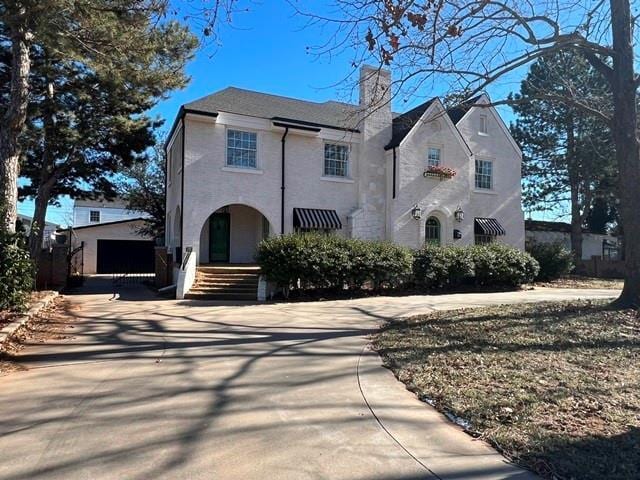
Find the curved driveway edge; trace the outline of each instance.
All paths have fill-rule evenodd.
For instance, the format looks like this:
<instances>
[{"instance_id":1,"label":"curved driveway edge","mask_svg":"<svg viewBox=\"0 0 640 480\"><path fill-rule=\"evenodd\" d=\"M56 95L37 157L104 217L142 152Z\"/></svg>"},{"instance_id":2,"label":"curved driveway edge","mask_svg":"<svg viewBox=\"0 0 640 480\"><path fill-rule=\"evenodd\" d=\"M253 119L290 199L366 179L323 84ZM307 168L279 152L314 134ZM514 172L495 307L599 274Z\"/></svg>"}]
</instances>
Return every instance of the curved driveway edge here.
<instances>
[{"instance_id":1,"label":"curved driveway edge","mask_svg":"<svg viewBox=\"0 0 640 480\"><path fill-rule=\"evenodd\" d=\"M76 322L70 338L25 349L20 358L30 370L0 377L0 404L12 407L0 409L0 477L4 480L31 479L282 479L409 480L429 478L463 479L534 478L512 466L485 444L470 437L404 388L371 352L361 355L369 341L369 334L384 321L435 310L506 303L612 297L618 292L605 290L538 289L524 292L398 297L378 297L344 301L254 305L237 305L153 299L143 291L121 290L119 296L98 293L69 296Z\"/></svg>"}]
</instances>

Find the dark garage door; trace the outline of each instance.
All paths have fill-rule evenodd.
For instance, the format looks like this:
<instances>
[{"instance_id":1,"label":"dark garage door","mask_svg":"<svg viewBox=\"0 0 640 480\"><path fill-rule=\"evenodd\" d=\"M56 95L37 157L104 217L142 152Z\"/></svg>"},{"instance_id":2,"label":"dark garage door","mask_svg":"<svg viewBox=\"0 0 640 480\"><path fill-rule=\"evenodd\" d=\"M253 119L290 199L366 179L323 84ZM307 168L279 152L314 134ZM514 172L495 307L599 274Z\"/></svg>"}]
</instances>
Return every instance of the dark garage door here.
<instances>
[{"instance_id":1,"label":"dark garage door","mask_svg":"<svg viewBox=\"0 0 640 480\"><path fill-rule=\"evenodd\" d=\"M120 240L99 240L97 242L97 273L154 273L154 241Z\"/></svg>"}]
</instances>

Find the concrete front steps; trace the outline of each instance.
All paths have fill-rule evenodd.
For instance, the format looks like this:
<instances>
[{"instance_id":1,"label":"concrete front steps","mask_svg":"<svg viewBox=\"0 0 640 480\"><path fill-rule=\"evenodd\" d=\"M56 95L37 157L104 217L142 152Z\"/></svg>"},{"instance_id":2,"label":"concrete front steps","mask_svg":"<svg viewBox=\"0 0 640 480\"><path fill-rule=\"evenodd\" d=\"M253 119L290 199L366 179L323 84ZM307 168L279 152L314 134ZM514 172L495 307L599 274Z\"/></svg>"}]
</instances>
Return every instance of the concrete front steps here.
<instances>
[{"instance_id":1,"label":"concrete front steps","mask_svg":"<svg viewBox=\"0 0 640 480\"><path fill-rule=\"evenodd\" d=\"M258 278L259 278L260 268L254 265L201 265L197 267L195 284L188 292L185 296L186 299L207 300L257 300Z\"/></svg>"}]
</instances>

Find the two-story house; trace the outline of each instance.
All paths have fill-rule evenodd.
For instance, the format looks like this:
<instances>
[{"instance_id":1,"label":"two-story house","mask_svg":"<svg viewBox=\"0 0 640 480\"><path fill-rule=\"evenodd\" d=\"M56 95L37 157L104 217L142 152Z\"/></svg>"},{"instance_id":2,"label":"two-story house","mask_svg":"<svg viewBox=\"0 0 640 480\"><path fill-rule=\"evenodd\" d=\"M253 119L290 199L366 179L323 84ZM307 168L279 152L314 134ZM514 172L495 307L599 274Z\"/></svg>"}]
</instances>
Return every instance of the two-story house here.
<instances>
[{"instance_id":1,"label":"two-story house","mask_svg":"<svg viewBox=\"0 0 640 480\"><path fill-rule=\"evenodd\" d=\"M101 199L95 200L83 200L75 199L73 206L73 226L76 227L134 219L138 219L145 216L145 214L127 209L126 203L118 199L109 201Z\"/></svg>"},{"instance_id":2,"label":"two-story house","mask_svg":"<svg viewBox=\"0 0 640 480\"><path fill-rule=\"evenodd\" d=\"M449 111L437 97L405 113L395 116L390 109L389 73L365 66L361 72L359 105L331 101L318 103L254 92L230 87L182 106L167 140L167 200L166 243L180 259L182 250L191 246L199 264L222 262L253 263L257 243L266 236L297 231L321 230L364 239L385 239L417 249L426 242L464 245L497 241L524 248L524 222L521 204L521 153L505 125L485 94Z\"/></svg>"}]
</instances>

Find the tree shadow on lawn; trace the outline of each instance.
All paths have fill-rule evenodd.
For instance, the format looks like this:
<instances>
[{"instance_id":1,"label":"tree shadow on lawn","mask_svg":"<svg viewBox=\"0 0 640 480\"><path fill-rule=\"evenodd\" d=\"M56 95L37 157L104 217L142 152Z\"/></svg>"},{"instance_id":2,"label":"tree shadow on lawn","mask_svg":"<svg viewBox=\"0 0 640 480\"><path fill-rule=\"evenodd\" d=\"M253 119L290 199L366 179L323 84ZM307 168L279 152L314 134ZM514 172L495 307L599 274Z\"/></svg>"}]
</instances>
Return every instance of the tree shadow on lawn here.
<instances>
[{"instance_id":1,"label":"tree shadow on lawn","mask_svg":"<svg viewBox=\"0 0 640 480\"><path fill-rule=\"evenodd\" d=\"M543 445L538 449L522 456L522 461L529 465L534 465L537 472L547 478L571 478L583 480L627 480L640 478L640 427L632 426L627 432L612 436L594 436L578 439L555 438L547 439Z\"/></svg>"},{"instance_id":2,"label":"tree shadow on lawn","mask_svg":"<svg viewBox=\"0 0 640 480\"><path fill-rule=\"evenodd\" d=\"M640 479L640 405L638 393L637 356L640 351L640 318L635 311L614 312L605 305L582 302L552 304L487 307L475 311L440 312L418 318L413 322L391 324L376 338L375 343L385 362L410 389L442 411L449 412L466 420L502 452L548 478L569 479Z\"/></svg>"}]
</instances>

